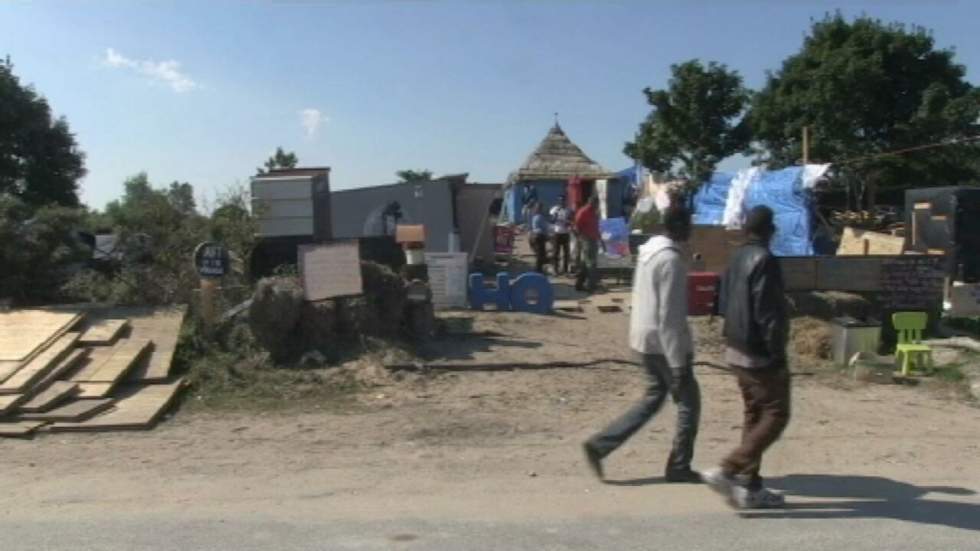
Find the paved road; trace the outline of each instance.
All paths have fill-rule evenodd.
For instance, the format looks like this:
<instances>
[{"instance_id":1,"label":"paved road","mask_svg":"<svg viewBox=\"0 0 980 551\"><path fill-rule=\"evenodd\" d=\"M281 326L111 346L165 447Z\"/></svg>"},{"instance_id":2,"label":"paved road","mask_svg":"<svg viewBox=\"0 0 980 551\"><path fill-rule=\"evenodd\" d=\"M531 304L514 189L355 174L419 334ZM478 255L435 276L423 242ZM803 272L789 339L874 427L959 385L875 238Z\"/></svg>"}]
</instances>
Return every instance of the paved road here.
<instances>
[{"instance_id":1,"label":"paved road","mask_svg":"<svg viewBox=\"0 0 980 551\"><path fill-rule=\"evenodd\" d=\"M100 498L97 486L84 493L90 497L50 503L41 507L7 505L0 520L0 548L4 551L227 550L422 549L447 550L567 550L590 549L725 550L750 549L759 551L784 550L980 550L980 499L974 491L959 485L916 485L876 476L792 475L769 480L791 496L788 509L736 514L703 487L662 485L641 480L599 487L589 493L564 491L561 478L551 484L501 488L471 487L470 491L447 495L444 488L410 493L365 494L294 493L279 485L260 495L210 499L204 484L197 496L183 488L185 498L180 505L145 500L124 505L114 499Z\"/></svg>"},{"instance_id":2,"label":"paved road","mask_svg":"<svg viewBox=\"0 0 980 551\"><path fill-rule=\"evenodd\" d=\"M591 518L579 520L506 523L442 521L415 521L335 522L330 520L296 523L263 520L259 518L192 520L136 516L127 520L32 522L0 522L2 549L14 551L65 550L85 551L184 550L306 550L345 549L524 550L633 549L682 550L834 550L980 550L980 518L974 504L973 519L950 520L949 524L972 524L972 527L950 528L937 516L946 512L939 508L925 511L931 522L905 522L884 518L838 518L835 513L828 513L829 519L747 519L724 513L694 514L640 518ZM888 516L886 509L875 510Z\"/></svg>"}]
</instances>

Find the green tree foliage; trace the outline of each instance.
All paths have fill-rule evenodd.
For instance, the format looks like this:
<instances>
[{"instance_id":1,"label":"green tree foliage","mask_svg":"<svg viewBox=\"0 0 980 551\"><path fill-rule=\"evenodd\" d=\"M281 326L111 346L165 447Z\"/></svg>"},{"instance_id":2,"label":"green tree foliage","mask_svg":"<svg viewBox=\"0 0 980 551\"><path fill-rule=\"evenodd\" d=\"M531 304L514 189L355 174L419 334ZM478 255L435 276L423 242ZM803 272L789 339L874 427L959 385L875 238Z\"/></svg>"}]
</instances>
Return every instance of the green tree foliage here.
<instances>
[{"instance_id":1,"label":"green tree foliage","mask_svg":"<svg viewBox=\"0 0 980 551\"><path fill-rule=\"evenodd\" d=\"M671 66L672 75L666 90L643 89L652 111L640 125L635 140L625 145L624 153L650 169L671 178L682 178L695 187L708 179L718 163L723 159L748 148L749 136L742 116L749 99L749 93L743 86L741 76L735 71L730 71L723 65L712 62L706 66L695 60Z\"/></svg>"},{"instance_id":2,"label":"green tree foliage","mask_svg":"<svg viewBox=\"0 0 980 551\"><path fill-rule=\"evenodd\" d=\"M964 80L965 68L955 62L952 50L936 50L931 34L920 27L907 27L864 17L849 21L837 13L814 23L799 52L786 59L779 71L770 75L764 88L755 98L748 118L763 153L762 160L773 166L791 165L800 162L802 127L811 127L810 158L816 162L836 162L979 134L980 92ZM975 176L976 166L968 161L978 155L977 145L938 148L838 165L837 182L868 186L870 190L881 187L898 188L956 184Z\"/></svg>"},{"instance_id":3,"label":"green tree foliage","mask_svg":"<svg viewBox=\"0 0 980 551\"><path fill-rule=\"evenodd\" d=\"M395 172L401 183L414 183L431 181L433 174L430 170L417 170L408 169Z\"/></svg>"},{"instance_id":4,"label":"green tree foliage","mask_svg":"<svg viewBox=\"0 0 980 551\"><path fill-rule=\"evenodd\" d=\"M78 206L77 182L85 174L84 156L79 150L65 118L53 119L49 105L31 86L23 86L13 71L13 66L9 59L0 61L0 192L13 195L29 205L39 206L54 203L66 206Z\"/></svg>"},{"instance_id":5,"label":"green tree foliage","mask_svg":"<svg viewBox=\"0 0 980 551\"><path fill-rule=\"evenodd\" d=\"M9 194L0 194L0 290L0 299L10 299L20 304L41 303L56 300L60 297L58 289L69 277L72 269L80 266L90 256L90 250L77 237L77 230L83 227L85 212L81 209L52 205L33 209L22 200Z\"/></svg>"},{"instance_id":6,"label":"green tree foliage","mask_svg":"<svg viewBox=\"0 0 980 551\"><path fill-rule=\"evenodd\" d=\"M264 174L269 171L279 169L289 169L296 168L298 162L298 158L294 152L286 153L281 147L277 147L275 152L264 164L264 168L257 168L257 174Z\"/></svg>"}]
</instances>

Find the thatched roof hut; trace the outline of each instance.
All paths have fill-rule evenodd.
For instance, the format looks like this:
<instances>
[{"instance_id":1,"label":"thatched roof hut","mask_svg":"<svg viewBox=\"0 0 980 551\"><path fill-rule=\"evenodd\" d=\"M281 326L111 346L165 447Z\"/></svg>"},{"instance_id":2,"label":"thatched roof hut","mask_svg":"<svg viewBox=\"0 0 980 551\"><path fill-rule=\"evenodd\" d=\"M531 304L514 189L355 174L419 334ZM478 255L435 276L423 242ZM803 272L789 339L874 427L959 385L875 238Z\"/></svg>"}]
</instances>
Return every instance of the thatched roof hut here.
<instances>
[{"instance_id":1,"label":"thatched roof hut","mask_svg":"<svg viewBox=\"0 0 980 551\"><path fill-rule=\"evenodd\" d=\"M537 147L528 157L518 170L509 175L508 183L542 181L565 181L574 177L580 177L586 179L606 179L616 177L590 158L575 144L569 139L560 126L556 123Z\"/></svg>"}]
</instances>

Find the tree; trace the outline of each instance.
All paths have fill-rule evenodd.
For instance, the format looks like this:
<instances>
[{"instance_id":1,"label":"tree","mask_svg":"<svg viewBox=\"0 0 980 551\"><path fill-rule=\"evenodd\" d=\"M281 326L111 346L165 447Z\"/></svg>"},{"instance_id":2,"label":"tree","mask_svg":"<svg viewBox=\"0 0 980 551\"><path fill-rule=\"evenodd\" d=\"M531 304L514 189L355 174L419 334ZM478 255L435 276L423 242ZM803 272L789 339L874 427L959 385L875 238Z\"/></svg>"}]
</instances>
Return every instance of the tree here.
<instances>
[{"instance_id":1,"label":"tree","mask_svg":"<svg viewBox=\"0 0 980 551\"><path fill-rule=\"evenodd\" d=\"M169 204L182 214L186 215L190 215L196 212L196 203L193 192L193 188L189 183L173 181L167 191L167 197Z\"/></svg>"},{"instance_id":2,"label":"tree","mask_svg":"<svg viewBox=\"0 0 980 551\"><path fill-rule=\"evenodd\" d=\"M396 175L401 183L414 183L431 181L433 175L430 170L416 170L409 169L405 170L396 171Z\"/></svg>"},{"instance_id":3,"label":"tree","mask_svg":"<svg viewBox=\"0 0 980 551\"><path fill-rule=\"evenodd\" d=\"M269 171L279 169L292 169L296 167L298 163L298 159L294 152L285 153L281 146L276 148L275 154L265 161L264 166L266 168L257 168L257 174L264 174Z\"/></svg>"},{"instance_id":4,"label":"tree","mask_svg":"<svg viewBox=\"0 0 980 551\"><path fill-rule=\"evenodd\" d=\"M78 180L85 174L83 154L79 150L65 118L53 119L47 101L30 86L23 86L13 71L13 65L8 58L0 61L0 193L9 193L33 207L53 203L68 206L78 206Z\"/></svg>"},{"instance_id":5,"label":"tree","mask_svg":"<svg viewBox=\"0 0 980 551\"><path fill-rule=\"evenodd\" d=\"M661 173L668 177L685 179L693 188L707 180L719 162L725 158L746 149L749 142L747 128L742 116L749 99L749 92L743 87L742 78L736 71L729 71L726 66L712 62L705 67L700 61L693 60L670 67L673 74L666 89L656 91L646 87L643 91L652 110L640 126L634 141L625 144L624 153L653 171Z\"/></svg>"},{"instance_id":6,"label":"tree","mask_svg":"<svg viewBox=\"0 0 980 551\"><path fill-rule=\"evenodd\" d=\"M810 158L817 162L837 162L834 181L853 190L866 188L869 202L873 205L875 190L880 187L900 189L914 186L953 185L975 177L977 168L967 160L978 153L976 144L932 148L900 155L879 156L880 153L955 140L979 134L980 92L964 80L965 68L954 62L952 50L935 50L933 37L927 30L863 17L848 22L839 12L814 23L799 52L786 59L777 73L770 74L763 90L755 98L748 118L761 150L761 160L775 167L797 164L800 160L802 127L811 127Z\"/></svg>"}]
</instances>

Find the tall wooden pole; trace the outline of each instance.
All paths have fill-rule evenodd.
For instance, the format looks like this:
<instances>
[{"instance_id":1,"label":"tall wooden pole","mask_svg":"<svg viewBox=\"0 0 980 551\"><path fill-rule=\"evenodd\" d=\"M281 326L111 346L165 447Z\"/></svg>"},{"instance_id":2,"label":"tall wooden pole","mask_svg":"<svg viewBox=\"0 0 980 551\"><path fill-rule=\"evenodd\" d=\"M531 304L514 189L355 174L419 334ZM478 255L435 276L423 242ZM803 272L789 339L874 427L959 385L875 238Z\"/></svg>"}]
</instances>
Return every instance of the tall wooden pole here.
<instances>
[{"instance_id":1,"label":"tall wooden pole","mask_svg":"<svg viewBox=\"0 0 980 551\"><path fill-rule=\"evenodd\" d=\"M802 161L803 165L809 164L809 126L803 126L802 133Z\"/></svg>"}]
</instances>

